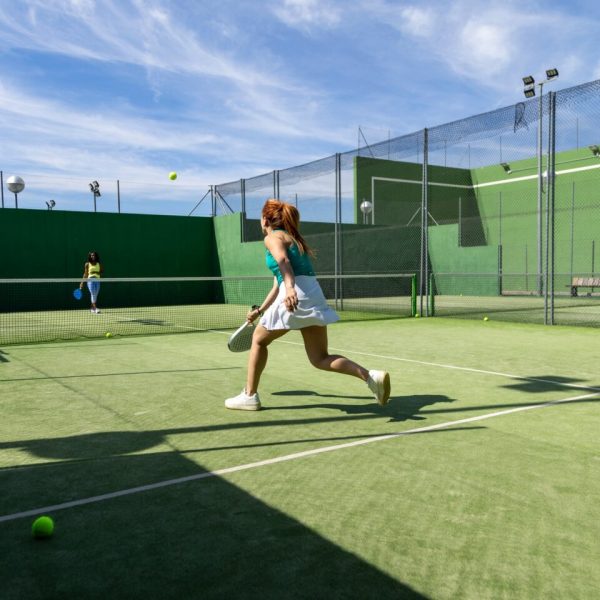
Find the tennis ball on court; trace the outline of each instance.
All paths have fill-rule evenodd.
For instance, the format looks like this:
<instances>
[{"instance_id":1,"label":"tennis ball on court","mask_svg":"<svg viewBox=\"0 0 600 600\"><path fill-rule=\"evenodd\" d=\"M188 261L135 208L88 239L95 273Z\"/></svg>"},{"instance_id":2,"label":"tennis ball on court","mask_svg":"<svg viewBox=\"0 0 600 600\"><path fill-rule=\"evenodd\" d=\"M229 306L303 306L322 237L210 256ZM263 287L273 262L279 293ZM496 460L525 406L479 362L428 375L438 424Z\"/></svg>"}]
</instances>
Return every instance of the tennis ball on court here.
<instances>
[{"instance_id":1,"label":"tennis ball on court","mask_svg":"<svg viewBox=\"0 0 600 600\"><path fill-rule=\"evenodd\" d=\"M169 179L173 181L177 179L177 173L175 172L170 172L169 175Z\"/></svg>"},{"instance_id":2,"label":"tennis ball on court","mask_svg":"<svg viewBox=\"0 0 600 600\"><path fill-rule=\"evenodd\" d=\"M34 521L32 525L32 534L34 538L39 539L48 538L52 536L54 529L54 523L51 517L47 516L41 516Z\"/></svg>"},{"instance_id":3,"label":"tennis ball on court","mask_svg":"<svg viewBox=\"0 0 600 600\"><path fill-rule=\"evenodd\" d=\"M486 315L483 319L484 321L488 321L489 319Z\"/></svg>"},{"instance_id":4,"label":"tennis ball on court","mask_svg":"<svg viewBox=\"0 0 600 600\"><path fill-rule=\"evenodd\" d=\"M112 337L112 333L108 332L105 335L106 338L108 338Z\"/></svg>"}]
</instances>

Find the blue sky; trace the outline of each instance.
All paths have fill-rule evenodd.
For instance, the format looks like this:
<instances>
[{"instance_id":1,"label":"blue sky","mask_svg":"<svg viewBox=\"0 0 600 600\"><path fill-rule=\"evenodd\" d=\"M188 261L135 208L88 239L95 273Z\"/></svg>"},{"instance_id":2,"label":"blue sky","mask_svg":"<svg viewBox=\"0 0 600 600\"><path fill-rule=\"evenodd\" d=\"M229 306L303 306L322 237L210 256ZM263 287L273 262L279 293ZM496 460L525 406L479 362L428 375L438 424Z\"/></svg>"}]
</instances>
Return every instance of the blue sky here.
<instances>
[{"instance_id":1,"label":"blue sky","mask_svg":"<svg viewBox=\"0 0 600 600\"><path fill-rule=\"evenodd\" d=\"M359 125L370 143L509 105L522 100L522 75L541 76L548 67L558 67L561 77L552 87L556 90L600 78L600 4L595 0L546 1L508 0L500 3L476 0L439 1L341 0L0 0L0 121L2 132L0 167L4 176L22 175L27 186L18 203L25 208L45 208L45 200L56 197L57 209L90 210L89 181L101 182L100 210L116 210L116 180L120 180L123 211L186 215L210 185L227 182L297 165L357 147ZM174 169L180 177L171 184L166 175ZM14 206L13 197L5 191L5 205Z\"/></svg>"}]
</instances>

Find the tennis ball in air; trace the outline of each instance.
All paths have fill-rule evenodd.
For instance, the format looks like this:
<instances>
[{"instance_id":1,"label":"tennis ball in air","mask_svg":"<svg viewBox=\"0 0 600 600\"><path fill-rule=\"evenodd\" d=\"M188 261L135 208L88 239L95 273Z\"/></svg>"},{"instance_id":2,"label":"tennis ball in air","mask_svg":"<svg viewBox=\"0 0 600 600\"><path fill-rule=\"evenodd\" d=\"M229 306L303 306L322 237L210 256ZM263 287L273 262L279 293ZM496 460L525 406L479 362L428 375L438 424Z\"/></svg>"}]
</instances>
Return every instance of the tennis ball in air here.
<instances>
[{"instance_id":1,"label":"tennis ball in air","mask_svg":"<svg viewBox=\"0 0 600 600\"><path fill-rule=\"evenodd\" d=\"M173 181L177 179L177 173L175 172L170 172L169 175L169 179Z\"/></svg>"},{"instance_id":2,"label":"tennis ball in air","mask_svg":"<svg viewBox=\"0 0 600 600\"><path fill-rule=\"evenodd\" d=\"M52 536L54 529L54 523L51 517L47 516L41 516L34 521L32 525L32 534L34 538L39 539L47 538Z\"/></svg>"},{"instance_id":3,"label":"tennis ball in air","mask_svg":"<svg viewBox=\"0 0 600 600\"><path fill-rule=\"evenodd\" d=\"M489 319L486 315L483 319L484 321L488 321Z\"/></svg>"},{"instance_id":4,"label":"tennis ball in air","mask_svg":"<svg viewBox=\"0 0 600 600\"><path fill-rule=\"evenodd\" d=\"M106 338L110 338L112 337L112 333L108 332L105 335Z\"/></svg>"},{"instance_id":5,"label":"tennis ball in air","mask_svg":"<svg viewBox=\"0 0 600 600\"><path fill-rule=\"evenodd\" d=\"M417 312L415 315L415 318L419 318L420 316L419 312L418 314Z\"/></svg>"}]
</instances>

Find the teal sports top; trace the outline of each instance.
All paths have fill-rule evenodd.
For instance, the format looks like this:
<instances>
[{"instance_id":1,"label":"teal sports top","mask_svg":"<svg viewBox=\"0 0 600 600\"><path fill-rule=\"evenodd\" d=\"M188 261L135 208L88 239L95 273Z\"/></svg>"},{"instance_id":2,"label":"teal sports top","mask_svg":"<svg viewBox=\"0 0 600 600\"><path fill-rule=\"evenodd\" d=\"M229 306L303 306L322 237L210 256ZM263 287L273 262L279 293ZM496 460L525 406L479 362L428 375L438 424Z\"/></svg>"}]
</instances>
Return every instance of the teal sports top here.
<instances>
[{"instance_id":1,"label":"teal sports top","mask_svg":"<svg viewBox=\"0 0 600 600\"><path fill-rule=\"evenodd\" d=\"M308 276L315 276L314 270L310 258L307 253L301 254L299 249L296 243L293 243L287 250L288 258L295 276L303 275ZM276 277L279 284L283 283L283 277L281 273L277 262L268 249L266 251L266 264Z\"/></svg>"}]
</instances>

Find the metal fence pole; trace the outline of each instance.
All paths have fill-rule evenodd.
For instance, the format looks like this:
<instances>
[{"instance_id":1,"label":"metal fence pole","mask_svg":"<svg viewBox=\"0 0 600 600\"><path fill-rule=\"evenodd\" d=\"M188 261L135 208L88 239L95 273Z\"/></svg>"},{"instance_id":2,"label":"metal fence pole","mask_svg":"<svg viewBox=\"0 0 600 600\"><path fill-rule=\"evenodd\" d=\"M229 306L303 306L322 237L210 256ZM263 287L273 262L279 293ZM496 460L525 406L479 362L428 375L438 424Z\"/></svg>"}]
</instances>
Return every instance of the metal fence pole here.
<instances>
[{"instance_id":1,"label":"metal fence pole","mask_svg":"<svg viewBox=\"0 0 600 600\"><path fill-rule=\"evenodd\" d=\"M428 129L423 129L423 152L422 175L421 221L421 237L420 260L420 283L419 281L420 307L419 312L421 316L428 315L428 286L428 229L428 176Z\"/></svg>"},{"instance_id":2,"label":"metal fence pole","mask_svg":"<svg viewBox=\"0 0 600 600\"><path fill-rule=\"evenodd\" d=\"M5 207L4 202L4 190L3 175L3 171L0 171L0 185L1 203L1 207L4 208Z\"/></svg>"},{"instance_id":3,"label":"metal fence pole","mask_svg":"<svg viewBox=\"0 0 600 600\"><path fill-rule=\"evenodd\" d=\"M334 235L334 296L336 309L339 309L341 297L341 280L337 277L341 274L340 265L341 263L340 258L341 250L340 246L341 236L341 192L340 188L341 184L341 175L340 171L341 161L341 155L337 152L335 155L335 212Z\"/></svg>"},{"instance_id":4,"label":"metal fence pole","mask_svg":"<svg viewBox=\"0 0 600 600\"><path fill-rule=\"evenodd\" d=\"M540 296L543 290L542 259L542 210L543 184L542 161L543 127L542 112L543 114L543 86L540 84L540 91L538 107L538 126L537 149L538 186L537 191L537 206L538 210L537 229L537 237L538 253L537 262L538 284L538 292Z\"/></svg>"},{"instance_id":5,"label":"metal fence pole","mask_svg":"<svg viewBox=\"0 0 600 600\"><path fill-rule=\"evenodd\" d=\"M499 244L502 245L502 193L500 190L499 195Z\"/></svg>"},{"instance_id":6,"label":"metal fence pole","mask_svg":"<svg viewBox=\"0 0 600 600\"><path fill-rule=\"evenodd\" d=\"M279 171L274 169L273 174L273 196L275 199L279 199Z\"/></svg>"},{"instance_id":7,"label":"metal fence pole","mask_svg":"<svg viewBox=\"0 0 600 600\"><path fill-rule=\"evenodd\" d=\"M242 220L242 229L241 234L242 242L246 242L246 234L245 236L246 228L246 207L245 184L245 179L242 178L240 181L241 206Z\"/></svg>"},{"instance_id":8,"label":"metal fence pole","mask_svg":"<svg viewBox=\"0 0 600 600\"><path fill-rule=\"evenodd\" d=\"M551 237L550 246L550 324L555 325L555 316L554 312L555 304L555 170L556 154L555 150L556 146L556 92L550 92L549 97L550 104L549 109L549 145L548 168L548 198L550 222L550 235Z\"/></svg>"},{"instance_id":9,"label":"metal fence pole","mask_svg":"<svg viewBox=\"0 0 600 600\"><path fill-rule=\"evenodd\" d=\"M117 203L118 213L122 212L121 211L121 207L120 188L120 182L121 181L117 180Z\"/></svg>"},{"instance_id":10,"label":"metal fence pole","mask_svg":"<svg viewBox=\"0 0 600 600\"><path fill-rule=\"evenodd\" d=\"M459 197L458 202L458 246L462 248L462 197Z\"/></svg>"},{"instance_id":11,"label":"metal fence pole","mask_svg":"<svg viewBox=\"0 0 600 600\"><path fill-rule=\"evenodd\" d=\"M570 265L569 280L569 284L572 282L574 265L574 221L575 199L575 182L572 182L571 212L570 251Z\"/></svg>"}]
</instances>

